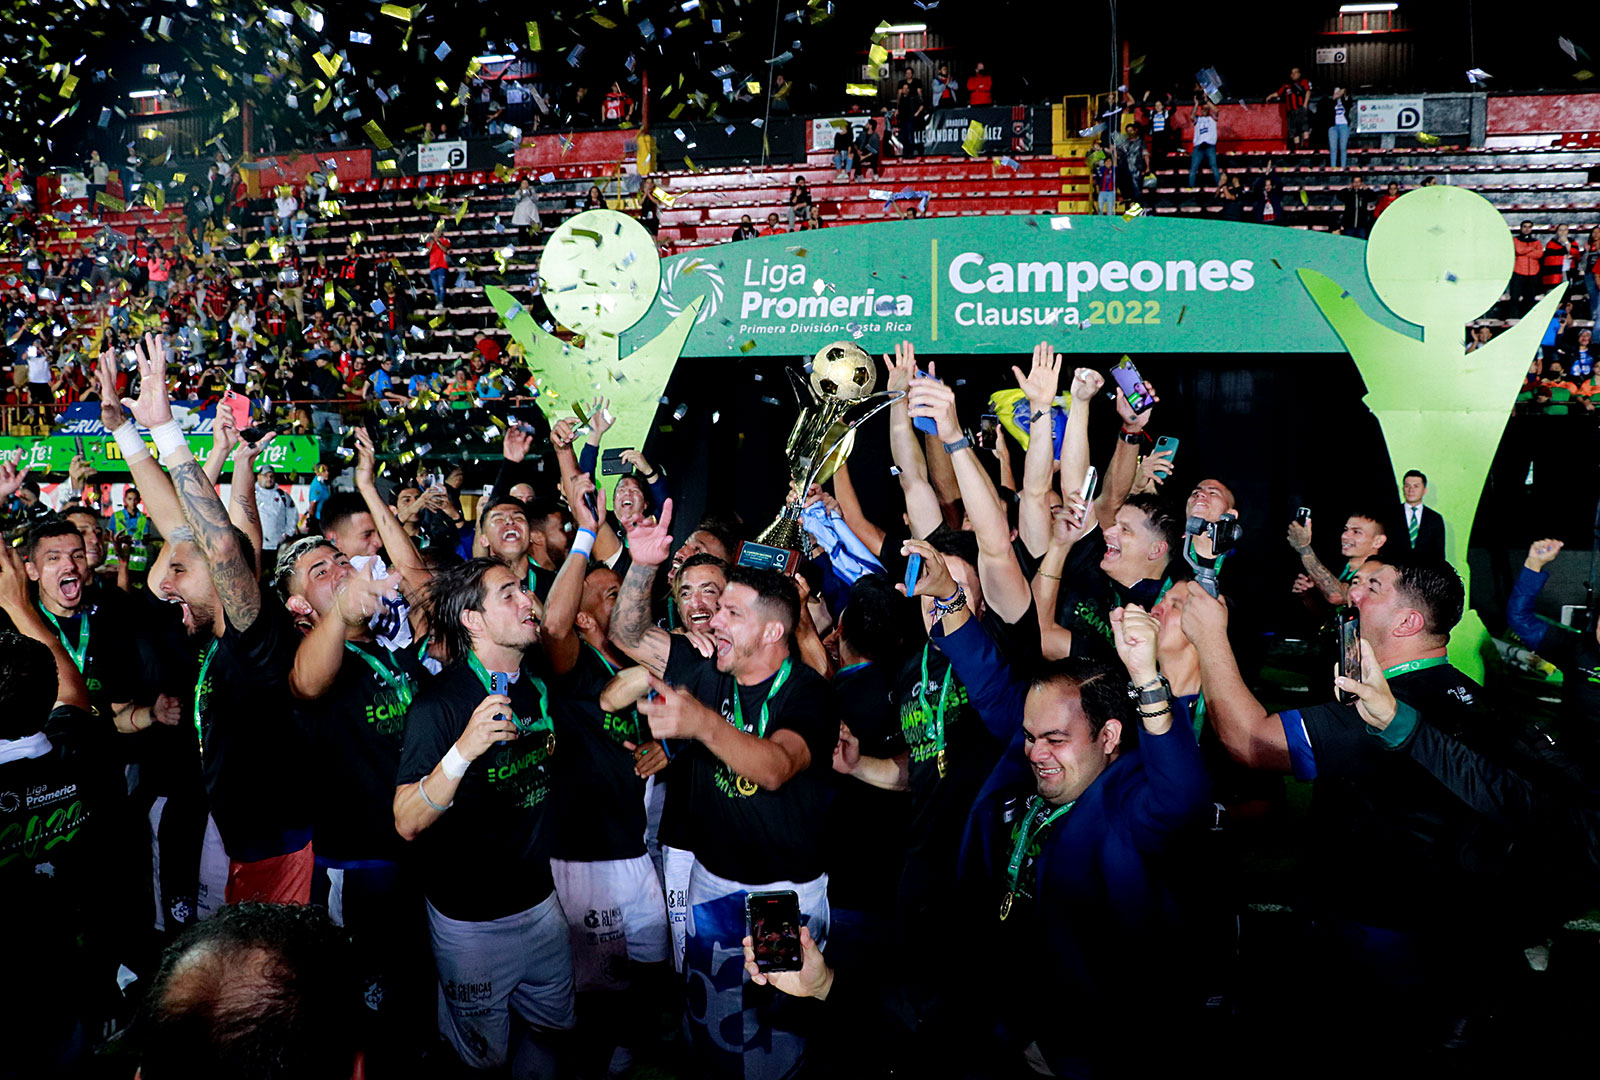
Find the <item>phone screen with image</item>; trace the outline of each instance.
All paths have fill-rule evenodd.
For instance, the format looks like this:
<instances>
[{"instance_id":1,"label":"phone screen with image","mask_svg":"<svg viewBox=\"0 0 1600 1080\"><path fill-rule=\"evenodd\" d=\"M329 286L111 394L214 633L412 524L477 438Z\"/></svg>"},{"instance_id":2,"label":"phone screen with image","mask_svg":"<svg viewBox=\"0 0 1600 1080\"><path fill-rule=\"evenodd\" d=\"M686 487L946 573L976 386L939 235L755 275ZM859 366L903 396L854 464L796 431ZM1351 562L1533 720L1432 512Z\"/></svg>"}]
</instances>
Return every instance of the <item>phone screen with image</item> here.
<instances>
[{"instance_id":1,"label":"phone screen with image","mask_svg":"<svg viewBox=\"0 0 1600 1080\"><path fill-rule=\"evenodd\" d=\"M1363 678L1360 648L1360 636L1359 613L1353 608L1347 608L1340 612L1338 623L1339 645L1339 674L1347 678L1360 682ZM1356 699L1355 694L1340 690L1336 699L1342 704L1352 704Z\"/></svg>"},{"instance_id":2,"label":"phone screen with image","mask_svg":"<svg viewBox=\"0 0 1600 1080\"><path fill-rule=\"evenodd\" d=\"M1155 404L1137 368L1129 358L1123 357L1112 369L1112 375L1135 413L1141 413L1151 408Z\"/></svg>"},{"instance_id":3,"label":"phone screen with image","mask_svg":"<svg viewBox=\"0 0 1600 1080\"><path fill-rule=\"evenodd\" d=\"M746 899L747 929L753 941L757 969L763 973L800 971L802 964L802 954L799 934L801 922L797 893L791 890L749 893Z\"/></svg>"}]
</instances>

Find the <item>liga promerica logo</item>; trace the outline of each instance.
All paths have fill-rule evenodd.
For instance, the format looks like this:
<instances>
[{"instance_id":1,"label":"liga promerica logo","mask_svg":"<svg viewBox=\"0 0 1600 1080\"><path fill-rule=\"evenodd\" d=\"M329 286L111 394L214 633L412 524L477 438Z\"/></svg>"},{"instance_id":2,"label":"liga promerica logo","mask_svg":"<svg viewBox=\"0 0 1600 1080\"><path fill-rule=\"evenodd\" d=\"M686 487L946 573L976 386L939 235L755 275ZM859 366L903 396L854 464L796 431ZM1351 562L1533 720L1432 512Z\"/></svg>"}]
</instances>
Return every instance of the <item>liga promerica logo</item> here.
<instances>
[{"instance_id":1,"label":"liga promerica logo","mask_svg":"<svg viewBox=\"0 0 1600 1080\"><path fill-rule=\"evenodd\" d=\"M699 324L704 323L719 311L724 291L724 279L715 265L698 256L675 260L667 264L664 272L659 299L662 306L671 316L676 317L684 308L685 304L675 299L674 290L681 275L687 279L691 274L706 285L704 293L705 301L695 322Z\"/></svg>"}]
</instances>

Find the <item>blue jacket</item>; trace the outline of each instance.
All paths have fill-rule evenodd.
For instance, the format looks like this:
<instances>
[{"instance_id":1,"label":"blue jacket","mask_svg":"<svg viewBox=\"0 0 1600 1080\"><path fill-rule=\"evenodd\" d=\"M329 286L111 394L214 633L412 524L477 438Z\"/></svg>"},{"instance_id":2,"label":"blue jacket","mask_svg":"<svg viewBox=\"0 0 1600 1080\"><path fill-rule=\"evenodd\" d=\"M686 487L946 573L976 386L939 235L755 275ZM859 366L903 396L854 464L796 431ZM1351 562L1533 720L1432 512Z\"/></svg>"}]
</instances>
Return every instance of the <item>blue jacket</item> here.
<instances>
[{"instance_id":1,"label":"blue jacket","mask_svg":"<svg viewBox=\"0 0 1600 1080\"><path fill-rule=\"evenodd\" d=\"M1115 1000L1136 988L1147 1003L1152 993L1194 1005L1194 953L1203 946L1194 930L1194 910L1181 899L1185 836L1211 819L1210 781L1191 731L1189 699L1177 699L1169 731L1157 737L1139 730L1137 746L1126 749L1089 787L1069 813L1045 833L1037 867L1037 911L1042 917L1042 956L1015 957L1016 962L1048 972L1052 1010ZM1009 745L975 800L960 850L961 886L979 912L992 912L991 932L1002 926L997 916L1011 850L1011 830L1001 819L1001 807L1009 798L1035 791L1020 721L1028 683L1001 660L993 642L974 619L939 640L987 727L1009 729ZM1026 1030L1002 1023L1005 1036L1021 1044L1036 1039L1057 1075L1079 1075L1085 1064L1053 1046L1048 1025Z\"/></svg>"}]
</instances>

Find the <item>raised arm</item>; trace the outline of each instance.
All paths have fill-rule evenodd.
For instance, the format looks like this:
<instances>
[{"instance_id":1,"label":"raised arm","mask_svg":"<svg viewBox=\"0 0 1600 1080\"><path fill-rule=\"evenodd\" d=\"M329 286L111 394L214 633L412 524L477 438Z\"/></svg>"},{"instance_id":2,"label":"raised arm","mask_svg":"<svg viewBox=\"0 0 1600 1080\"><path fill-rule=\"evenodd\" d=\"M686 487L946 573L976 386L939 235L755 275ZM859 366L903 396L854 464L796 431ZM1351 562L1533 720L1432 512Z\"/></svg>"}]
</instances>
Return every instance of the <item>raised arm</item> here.
<instances>
[{"instance_id":1,"label":"raised arm","mask_svg":"<svg viewBox=\"0 0 1600 1080\"><path fill-rule=\"evenodd\" d=\"M45 644L50 650L56 666L58 688L55 700L58 704L70 706L87 711L92 707L85 681L59 637L51 631L28 596L28 578L20 556L11 544L0 544L0 610L9 617L14 628L23 635Z\"/></svg>"},{"instance_id":2,"label":"raised arm","mask_svg":"<svg viewBox=\"0 0 1600 1080\"><path fill-rule=\"evenodd\" d=\"M1547 581L1546 565L1563 549L1563 541L1546 539L1536 541L1530 546L1523 570L1515 584L1507 604L1507 620L1510 627L1530 650L1538 650L1545 642L1551 627L1536 617L1533 603Z\"/></svg>"},{"instance_id":3,"label":"raised arm","mask_svg":"<svg viewBox=\"0 0 1600 1080\"><path fill-rule=\"evenodd\" d=\"M414 542L399 519L383 500L376 484L375 448L367 429L358 428L356 434L357 443L356 486L372 518L389 561L400 575L408 593L417 594L431 582L432 571L425 566Z\"/></svg>"},{"instance_id":4,"label":"raised arm","mask_svg":"<svg viewBox=\"0 0 1600 1080\"><path fill-rule=\"evenodd\" d=\"M1049 535L1049 495L1055 459L1053 404L1059 385L1062 358L1045 342L1041 342L1034 350L1031 370L1026 376L1014 365L1013 373L1028 402L1030 417L1028 446L1025 453L1022 492L1018 518L1018 535L1030 554L1037 557L1044 551Z\"/></svg>"},{"instance_id":5,"label":"raised arm","mask_svg":"<svg viewBox=\"0 0 1600 1080\"><path fill-rule=\"evenodd\" d=\"M251 564L246 560L227 513L215 489L207 479L172 416L166 379L166 361L163 344L153 335L147 335L138 357L141 376L141 392L138 401L124 400L136 420L149 428L164 458L186 518L192 528L196 545L207 560L228 624L240 632L249 628L261 612L260 584Z\"/></svg>"},{"instance_id":6,"label":"raised arm","mask_svg":"<svg viewBox=\"0 0 1600 1080\"><path fill-rule=\"evenodd\" d=\"M900 397L890 407L890 449L907 509L908 520L913 534L920 537L930 534L944 521L938 497L929 481L926 463L910 416L907 397ZM888 389L906 391L915 379L916 367L914 348L909 341L896 346L893 358L885 355L884 360L889 369Z\"/></svg>"},{"instance_id":7,"label":"raised arm","mask_svg":"<svg viewBox=\"0 0 1600 1080\"><path fill-rule=\"evenodd\" d=\"M1200 677L1208 718L1231 757L1248 767L1284 773L1292 771L1288 743L1279 715L1269 714L1249 690L1240 673L1227 636L1227 609L1224 603L1199 589L1190 589L1181 618L1182 631L1194 645L1200 659Z\"/></svg>"},{"instance_id":8,"label":"raised arm","mask_svg":"<svg viewBox=\"0 0 1600 1080\"><path fill-rule=\"evenodd\" d=\"M1008 518L996 491L970 444L947 456L953 466L962 499L978 541L980 578L986 603L1007 622L1015 623L1025 615L1032 601L1028 583L1011 547ZM916 381L908 393L910 416L934 419L940 441L947 444L962 440L953 391L942 383L924 379Z\"/></svg>"},{"instance_id":9,"label":"raised arm","mask_svg":"<svg viewBox=\"0 0 1600 1080\"><path fill-rule=\"evenodd\" d=\"M1328 602L1337 606L1347 604L1349 600L1349 587L1322 564L1312 549L1312 526L1309 518L1304 525L1292 520L1288 528L1288 541L1299 557L1305 570L1315 587Z\"/></svg>"},{"instance_id":10,"label":"raised arm","mask_svg":"<svg viewBox=\"0 0 1600 1080\"><path fill-rule=\"evenodd\" d=\"M289 687L295 697L304 700L315 700L330 691L343 664L348 631L363 627L383 606L384 599L395 595L397 586L394 578L374 578L375 564L370 563L345 579L335 593L333 607L300 642L289 676Z\"/></svg>"},{"instance_id":11,"label":"raised arm","mask_svg":"<svg viewBox=\"0 0 1600 1080\"><path fill-rule=\"evenodd\" d=\"M1085 522L1089 520L1089 507L1074 491L1062 507L1053 508L1051 541L1042 559L1031 584L1040 630L1041 653L1046 660L1063 658L1071 654L1072 631L1060 625L1058 614L1058 601L1066 559L1072 547L1085 533Z\"/></svg>"},{"instance_id":12,"label":"raised arm","mask_svg":"<svg viewBox=\"0 0 1600 1080\"><path fill-rule=\"evenodd\" d=\"M1139 446L1143 439L1143 433L1153 414L1153 407L1141 413L1135 413L1119 386L1116 393L1116 403L1122 422L1121 432L1109 465L1105 482L1095 502L1096 516L1102 527L1109 528L1114 522L1117 513L1130 494L1138 474ZM1146 379L1145 384L1153 402L1160 402L1153 387Z\"/></svg>"},{"instance_id":13,"label":"raised arm","mask_svg":"<svg viewBox=\"0 0 1600 1080\"><path fill-rule=\"evenodd\" d=\"M651 590L658 568L670 555L672 501L664 504L659 522L639 524L629 530L631 561L614 605L609 633L610 638L623 652L658 676L663 675L670 651L670 635L651 622Z\"/></svg>"},{"instance_id":14,"label":"raised arm","mask_svg":"<svg viewBox=\"0 0 1600 1080\"><path fill-rule=\"evenodd\" d=\"M254 444L245 442L234 432L234 445L230 450L233 466L233 474L229 504L229 518L251 541L256 558L257 577L261 576L262 569L263 533L257 501L257 489L254 480L254 461L275 437L275 432L270 432ZM227 409L220 409L219 417L226 412L228 429L233 431L233 418Z\"/></svg>"},{"instance_id":15,"label":"raised arm","mask_svg":"<svg viewBox=\"0 0 1600 1080\"><path fill-rule=\"evenodd\" d=\"M565 418L552 427L551 442L556 454L560 472L560 487L571 505L569 490L579 477L588 476L592 484L594 472L592 464L587 467L574 456L572 450L574 418ZM611 559L622 546L621 539L605 519L604 502L597 502L598 522L593 552L595 558L604 561ZM591 424L601 424L600 431L608 430L610 421L600 421L599 414L605 411L605 399L597 398L593 404L595 413L591 418ZM585 445L586 456L591 446L598 448L596 441ZM601 493L595 490L597 500L601 498ZM596 438L591 426L591 439Z\"/></svg>"},{"instance_id":16,"label":"raised arm","mask_svg":"<svg viewBox=\"0 0 1600 1080\"><path fill-rule=\"evenodd\" d=\"M101 417L103 426L112 433L129 467L134 484L139 490L148 515L162 537L170 537L173 531L187 524L183 509L170 479L137 433L136 426L130 424L117 393L114 360L109 352L103 352L100 357Z\"/></svg>"},{"instance_id":17,"label":"raised arm","mask_svg":"<svg viewBox=\"0 0 1600 1080\"><path fill-rule=\"evenodd\" d=\"M867 547L875 555L880 556L886 535L884 530L866 518L862 509L849 472L847 460L841 460L832 477L833 495L839 506L841 514L851 530Z\"/></svg>"},{"instance_id":18,"label":"raised arm","mask_svg":"<svg viewBox=\"0 0 1600 1080\"><path fill-rule=\"evenodd\" d=\"M555 673L562 676L573 669L579 656L581 641L575 630L576 617L580 607L588 560L596 536L597 521L590 513L582 496L595 492L593 477L585 473L563 479L563 488L571 508L576 530L567 555L547 595L544 617L541 627L540 641Z\"/></svg>"}]
</instances>

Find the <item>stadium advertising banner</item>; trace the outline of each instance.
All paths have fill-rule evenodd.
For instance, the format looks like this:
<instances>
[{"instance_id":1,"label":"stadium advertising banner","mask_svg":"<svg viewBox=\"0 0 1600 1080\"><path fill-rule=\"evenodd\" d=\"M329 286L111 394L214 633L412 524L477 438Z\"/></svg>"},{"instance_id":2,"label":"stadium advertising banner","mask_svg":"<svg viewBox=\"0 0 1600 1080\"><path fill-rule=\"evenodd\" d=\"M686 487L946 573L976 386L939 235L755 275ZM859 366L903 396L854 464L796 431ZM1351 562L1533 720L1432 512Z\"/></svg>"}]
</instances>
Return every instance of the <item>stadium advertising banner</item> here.
<instances>
[{"instance_id":1,"label":"stadium advertising banner","mask_svg":"<svg viewBox=\"0 0 1600 1080\"><path fill-rule=\"evenodd\" d=\"M1026 353L1042 338L1064 352L1343 352L1343 345L1302 286L1295 270L1310 266L1344 283L1359 306L1378 313L1379 322L1412 337L1417 332L1387 312L1367 284L1364 241L1303 230L1161 218L1033 215L928 219L788 234L717 246L663 260L659 298L647 315L625 335L625 349L652 339L697 296L704 299L681 355L809 355L831 342L850 338L876 354L909 337L931 353Z\"/></svg>"},{"instance_id":2,"label":"stadium advertising banner","mask_svg":"<svg viewBox=\"0 0 1600 1080\"><path fill-rule=\"evenodd\" d=\"M83 453L95 471L103 473L128 472L127 466L115 441L101 423L98 402L80 402L67 407L51 435L43 438L19 437L0 437L0 453L8 455L23 450L20 466L35 472L66 473L81 442ZM317 442L310 437L279 434L267 447L257 462L283 472L313 472L319 459ZM172 402L174 416L184 423L190 448L202 459L211 451L215 405L199 410L199 402ZM149 443L149 431L141 427L139 433Z\"/></svg>"},{"instance_id":3,"label":"stadium advertising banner","mask_svg":"<svg viewBox=\"0 0 1600 1080\"><path fill-rule=\"evenodd\" d=\"M417 169L418 173L446 171L466 168L468 158L468 143L464 140L451 140L420 144L417 149Z\"/></svg>"}]
</instances>

